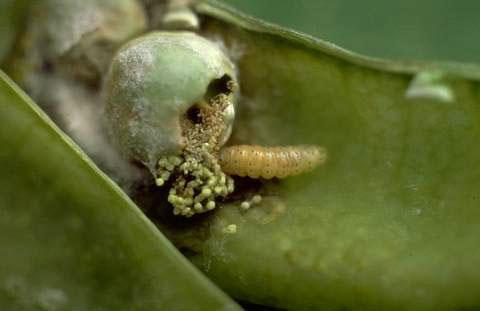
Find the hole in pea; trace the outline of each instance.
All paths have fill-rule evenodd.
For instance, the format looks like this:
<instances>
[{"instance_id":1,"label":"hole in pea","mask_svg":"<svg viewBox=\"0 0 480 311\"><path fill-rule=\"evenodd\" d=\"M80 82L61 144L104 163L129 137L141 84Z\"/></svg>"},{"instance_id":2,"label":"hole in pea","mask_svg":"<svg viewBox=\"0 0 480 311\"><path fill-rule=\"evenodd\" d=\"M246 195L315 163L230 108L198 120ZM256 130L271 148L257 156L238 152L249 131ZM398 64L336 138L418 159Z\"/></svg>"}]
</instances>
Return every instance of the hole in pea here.
<instances>
[{"instance_id":1,"label":"hole in pea","mask_svg":"<svg viewBox=\"0 0 480 311\"><path fill-rule=\"evenodd\" d=\"M208 102L209 101L216 96L220 94L224 94L227 95L231 93L233 91L234 85L232 78L228 75L226 74L221 77L222 78L212 80L208 86L206 91L205 98Z\"/></svg>"},{"instance_id":2,"label":"hole in pea","mask_svg":"<svg viewBox=\"0 0 480 311\"><path fill-rule=\"evenodd\" d=\"M198 106L194 105L187 110L186 115L187 119L193 123L194 124L200 124L202 121L200 115L200 109Z\"/></svg>"}]
</instances>

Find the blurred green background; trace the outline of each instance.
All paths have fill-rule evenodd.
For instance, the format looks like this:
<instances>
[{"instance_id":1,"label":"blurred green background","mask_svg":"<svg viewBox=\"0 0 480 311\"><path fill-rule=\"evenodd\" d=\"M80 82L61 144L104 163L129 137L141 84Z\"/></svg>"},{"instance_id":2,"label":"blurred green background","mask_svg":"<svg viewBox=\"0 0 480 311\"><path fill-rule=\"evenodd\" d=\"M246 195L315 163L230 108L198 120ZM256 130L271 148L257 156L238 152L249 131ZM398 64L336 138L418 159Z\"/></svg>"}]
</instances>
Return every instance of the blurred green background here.
<instances>
[{"instance_id":1,"label":"blurred green background","mask_svg":"<svg viewBox=\"0 0 480 311\"><path fill-rule=\"evenodd\" d=\"M223 1L259 18L309 34L334 43L349 50L371 56L396 59L420 59L434 61L457 61L474 63L480 63L480 0L404 0L400 1L378 0L365 0L361 1L349 0L223 0Z\"/></svg>"},{"instance_id":2,"label":"blurred green background","mask_svg":"<svg viewBox=\"0 0 480 311\"><path fill-rule=\"evenodd\" d=\"M361 1L349 0L220 0L249 14L271 22L297 30L334 43L345 48L365 55L395 59L420 59L432 61L456 61L474 63L480 63L480 42L479 38L480 28L480 0L404 0L400 1L384 0L365 0ZM12 32L18 19L18 14L30 0L0 0L0 60L6 55L12 40Z\"/></svg>"}]
</instances>

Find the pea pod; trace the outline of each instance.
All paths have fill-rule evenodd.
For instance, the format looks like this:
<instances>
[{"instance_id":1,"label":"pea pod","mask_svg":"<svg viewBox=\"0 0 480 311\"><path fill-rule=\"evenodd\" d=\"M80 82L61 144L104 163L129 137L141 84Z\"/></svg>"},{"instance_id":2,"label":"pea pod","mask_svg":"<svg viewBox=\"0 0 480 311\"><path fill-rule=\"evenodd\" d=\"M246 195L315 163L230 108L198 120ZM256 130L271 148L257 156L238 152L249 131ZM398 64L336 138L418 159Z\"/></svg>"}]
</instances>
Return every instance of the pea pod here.
<instances>
[{"instance_id":1,"label":"pea pod","mask_svg":"<svg viewBox=\"0 0 480 311\"><path fill-rule=\"evenodd\" d=\"M287 309L342 309L445 310L475 308L480 304L478 290L480 254L477 250L479 210L477 160L480 156L478 114L480 68L467 65L389 62L360 56L319 40L295 33L249 18L215 2L202 2L193 7L201 22L200 34L213 42L219 43L236 66L241 94L229 143L286 146L302 144L322 145L328 150L329 159L322 169L280 181L237 180L241 185L230 201L219 203L222 208L208 216L188 221L164 217L158 210L168 209L168 202L153 196L155 212L149 211L163 232L208 276L234 298ZM238 209L244 199L256 203L247 209Z\"/></svg>"}]
</instances>

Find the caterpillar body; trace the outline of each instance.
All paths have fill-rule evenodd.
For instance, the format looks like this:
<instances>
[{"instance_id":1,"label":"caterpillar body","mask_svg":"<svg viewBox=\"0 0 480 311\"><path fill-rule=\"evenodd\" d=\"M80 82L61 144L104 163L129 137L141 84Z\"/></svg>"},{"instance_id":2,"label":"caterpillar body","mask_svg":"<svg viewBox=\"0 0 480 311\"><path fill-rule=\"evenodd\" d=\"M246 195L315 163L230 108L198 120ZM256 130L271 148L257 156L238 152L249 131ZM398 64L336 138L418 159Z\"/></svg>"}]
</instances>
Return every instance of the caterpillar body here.
<instances>
[{"instance_id":1,"label":"caterpillar body","mask_svg":"<svg viewBox=\"0 0 480 311\"><path fill-rule=\"evenodd\" d=\"M223 148L220 152L219 157L219 161L223 171L227 174L231 175L246 176L253 178L259 178L270 179L274 177L281 178L300 174L312 170L317 166L325 162L327 158L327 154L325 149L321 147L313 145L288 146L274 147L265 147L254 145L237 145Z\"/></svg>"}]
</instances>

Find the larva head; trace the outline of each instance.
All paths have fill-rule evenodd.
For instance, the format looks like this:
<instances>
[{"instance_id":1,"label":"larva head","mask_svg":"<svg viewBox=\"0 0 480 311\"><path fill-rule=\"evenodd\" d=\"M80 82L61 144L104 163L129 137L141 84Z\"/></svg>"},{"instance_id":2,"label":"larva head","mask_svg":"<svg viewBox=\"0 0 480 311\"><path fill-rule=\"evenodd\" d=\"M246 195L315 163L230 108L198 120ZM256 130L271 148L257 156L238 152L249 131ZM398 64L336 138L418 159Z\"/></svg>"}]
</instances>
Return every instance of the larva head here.
<instances>
[{"instance_id":1,"label":"larva head","mask_svg":"<svg viewBox=\"0 0 480 311\"><path fill-rule=\"evenodd\" d=\"M130 42L118 51L112 62L105 83L106 106L105 111L107 126L117 144L127 157L140 161L153 171L158 160L163 157L180 154L187 144L183 125L185 120L189 120L190 124L199 122L196 118L200 110L219 94L227 103L226 108L222 111L225 127L219 135L218 144L223 145L229 137L234 117L234 102L236 95L235 67L215 44L191 32L153 32ZM209 124L196 124L201 127Z\"/></svg>"}]
</instances>

